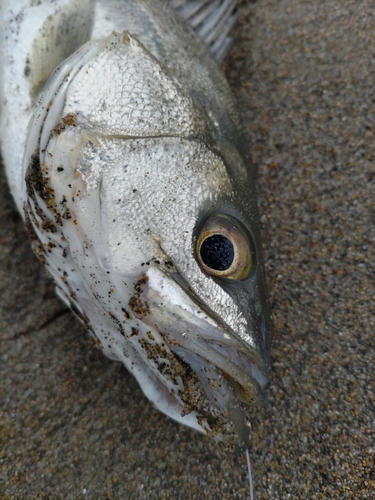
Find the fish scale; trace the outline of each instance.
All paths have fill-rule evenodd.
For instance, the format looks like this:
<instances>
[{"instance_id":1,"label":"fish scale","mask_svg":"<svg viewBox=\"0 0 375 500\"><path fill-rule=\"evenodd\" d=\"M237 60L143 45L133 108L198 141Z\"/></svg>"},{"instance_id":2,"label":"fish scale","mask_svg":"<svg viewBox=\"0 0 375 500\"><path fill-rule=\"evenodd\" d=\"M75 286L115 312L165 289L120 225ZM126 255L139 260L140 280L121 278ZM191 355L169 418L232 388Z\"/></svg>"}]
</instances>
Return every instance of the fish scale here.
<instances>
[{"instance_id":1,"label":"fish scale","mask_svg":"<svg viewBox=\"0 0 375 500\"><path fill-rule=\"evenodd\" d=\"M270 372L269 349L272 336L271 314L266 292L253 168L242 137L240 120L231 92L214 58L222 60L233 38L229 35L238 15L235 1L171 2L159 0L120 1L64 0L38 2L21 0L0 5L2 60L0 71L0 133L2 154L12 193L29 230L34 250L55 281L57 292L88 328L108 357L122 362L136 377L147 397L165 414L241 452L249 447L250 425L247 408L260 400ZM233 259L217 269L202 264L200 241L213 233L232 242ZM195 28L195 34L179 15Z\"/></svg>"}]
</instances>

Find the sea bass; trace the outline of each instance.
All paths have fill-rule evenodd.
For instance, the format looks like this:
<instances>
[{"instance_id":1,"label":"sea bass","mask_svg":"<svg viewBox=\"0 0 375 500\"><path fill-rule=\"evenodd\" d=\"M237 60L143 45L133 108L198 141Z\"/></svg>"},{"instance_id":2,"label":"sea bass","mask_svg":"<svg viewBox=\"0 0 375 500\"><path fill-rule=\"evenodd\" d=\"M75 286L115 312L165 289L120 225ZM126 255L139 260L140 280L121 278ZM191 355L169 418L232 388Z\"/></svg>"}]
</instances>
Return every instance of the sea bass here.
<instances>
[{"instance_id":1,"label":"sea bass","mask_svg":"<svg viewBox=\"0 0 375 500\"><path fill-rule=\"evenodd\" d=\"M34 251L55 281L57 293L86 325L107 357L120 361L133 373L147 397L166 415L240 451L248 449L250 432L248 409L257 403L270 375L269 349L272 335L272 320L266 293L254 175L235 103L219 65L231 42L229 33L236 17L234 1L134 0L1 0L0 5L1 62L0 67L0 130L1 150L12 194L29 230Z\"/></svg>"}]
</instances>

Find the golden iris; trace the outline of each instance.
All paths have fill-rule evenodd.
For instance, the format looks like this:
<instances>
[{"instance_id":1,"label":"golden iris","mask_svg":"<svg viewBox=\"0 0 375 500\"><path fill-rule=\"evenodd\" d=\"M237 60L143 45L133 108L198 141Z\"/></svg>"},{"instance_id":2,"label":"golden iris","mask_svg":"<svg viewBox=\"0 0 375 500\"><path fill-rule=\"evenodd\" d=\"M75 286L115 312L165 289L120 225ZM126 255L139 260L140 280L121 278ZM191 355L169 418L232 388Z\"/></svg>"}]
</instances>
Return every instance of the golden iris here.
<instances>
[{"instance_id":1,"label":"golden iris","mask_svg":"<svg viewBox=\"0 0 375 500\"><path fill-rule=\"evenodd\" d=\"M236 219L225 214L210 216L201 228L197 238L196 249L196 253L199 264L206 273L213 276L234 280L243 280L247 278L252 268L253 263L252 252L252 248L249 237L241 225Z\"/></svg>"}]
</instances>

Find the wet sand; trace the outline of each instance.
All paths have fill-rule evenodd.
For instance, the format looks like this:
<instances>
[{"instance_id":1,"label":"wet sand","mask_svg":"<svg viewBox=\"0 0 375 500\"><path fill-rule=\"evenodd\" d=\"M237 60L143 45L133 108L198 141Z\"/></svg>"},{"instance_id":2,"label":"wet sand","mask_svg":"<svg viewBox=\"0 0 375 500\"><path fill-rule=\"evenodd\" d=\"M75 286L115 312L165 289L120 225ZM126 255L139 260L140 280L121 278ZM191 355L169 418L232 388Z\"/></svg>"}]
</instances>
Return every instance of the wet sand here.
<instances>
[{"instance_id":1,"label":"wet sand","mask_svg":"<svg viewBox=\"0 0 375 500\"><path fill-rule=\"evenodd\" d=\"M375 397L374 392L375 262L375 9L373 1L337 0L318 1L288 0L260 0L244 5L237 39L225 69L242 111L244 127L258 175L258 188L269 289L275 317L276 332L272 352L274 370L266 401L253 425L251 451L256 499L375 499ZM233 457L207 438L175 423L155 410L123 367L106 359L95 349L84 328L55 297L52 286L31 251L23 225L14 208L2 172L0 190L0 499L62 498L67 499L248 499L245 457Z\"/></svg>"}]
</instances>

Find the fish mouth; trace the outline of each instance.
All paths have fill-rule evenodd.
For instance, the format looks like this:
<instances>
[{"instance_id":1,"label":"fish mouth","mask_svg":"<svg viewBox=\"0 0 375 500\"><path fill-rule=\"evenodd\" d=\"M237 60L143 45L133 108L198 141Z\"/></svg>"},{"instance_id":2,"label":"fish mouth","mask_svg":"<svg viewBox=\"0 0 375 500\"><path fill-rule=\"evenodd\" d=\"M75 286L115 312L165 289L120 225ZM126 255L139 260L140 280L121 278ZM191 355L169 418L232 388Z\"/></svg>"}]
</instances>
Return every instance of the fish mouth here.
<instances>
[{"instance_id":1,"label":"fish mouth","mask_svg":"<svg viewBox=\"0 0 375 500\"><path fill-rule=\"evenodd\" d=\"M201 424L205 431L218 441L223 441L240 452L245 451L249 444L250 424L246 415L246 406L254 406L261 397L264 387L268 382L266 369L260 356L254 347L247 344L234 332L207 313L197 300L192 299L193 293L181 284L181 277L152 266L140 281L136 295L136 301L139 307L135 314L145 323L158 331L172 352L187 367L184 382L185 391L180 396L184 403L184 414L195 411L201 420ZM205 402L197 391L197 380L204 392Z\"/></svg>"}]
</instances>

